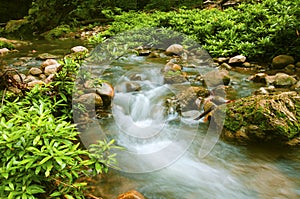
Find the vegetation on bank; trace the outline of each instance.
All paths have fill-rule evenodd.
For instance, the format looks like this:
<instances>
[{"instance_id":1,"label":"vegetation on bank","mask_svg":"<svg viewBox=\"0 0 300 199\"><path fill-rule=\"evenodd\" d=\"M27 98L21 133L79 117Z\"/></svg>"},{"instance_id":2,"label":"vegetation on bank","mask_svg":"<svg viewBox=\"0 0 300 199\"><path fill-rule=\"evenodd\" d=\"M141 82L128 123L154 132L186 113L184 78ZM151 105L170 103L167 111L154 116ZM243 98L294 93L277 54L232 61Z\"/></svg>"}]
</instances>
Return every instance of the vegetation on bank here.
<instances>
[{"instance_id":1,"label":"vegetation on bank","mask_svg":"<svg viewBox=\"0 0 300 199\"><path fill-rule=\"evenodd\" d=\"M284 1L266 0L261 3L255 4L250 4L244 3L236 7L226 9L222 11L217 9L204 10L194 9L190 10L182 9L175 11L166 12L156 11L150 13L133 11L129 12L124 12L120 15L114 15L114 21L107 30L95 36L91 40L92 43L100 43L105 38L113 36L124 31L138 28L151 27L162 27L183 33L188 35L203 46L213 57L230 56L242 54L250 58L263 57L269 58L282 53L292 55L299 59L300 49L299 50L300 42L300 11L298 8L300 1Z\"/></svg>"},{"instance_id":2,"label":"vegetation on bank","mask_svg":"<svg viewBox=\"0 0 300 199\"><path fill-rule=\"evenodd\" d=\"M113 141L109 142L101 141L90 147L96 153L91 153L86 149L81 146L76 128L71 122L72 116L72 91L76 75L80 60L69 57L66 57L62 62L62 69L56 76L56 80L48 85L42 86L37 86L30 90L24 92L18 96L5 92L5 88L1 88L1 97L5 94L3 103L0 112L0 148L2 152L0 156L1 167L0 168L0 196L8 199L29 198L83 198L85 194L84 189L88 183L77 180L84 176L90 176L107 171L109 165L115 164L114 154L109 154L111 148L114 148Z\"/></svg>"}]
</instances>

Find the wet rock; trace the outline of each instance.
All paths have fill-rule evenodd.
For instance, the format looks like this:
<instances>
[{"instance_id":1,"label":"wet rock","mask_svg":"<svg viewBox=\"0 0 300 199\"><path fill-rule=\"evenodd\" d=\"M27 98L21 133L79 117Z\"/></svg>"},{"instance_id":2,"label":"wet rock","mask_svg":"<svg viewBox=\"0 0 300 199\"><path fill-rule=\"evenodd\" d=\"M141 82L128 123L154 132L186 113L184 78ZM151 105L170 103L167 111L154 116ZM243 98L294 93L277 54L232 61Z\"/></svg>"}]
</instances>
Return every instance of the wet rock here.
<instances>
[{"instance_id":1,"label":"wet rock","mask_svg":"<svg viewBox=\"0 0 300 199\"><path fill-rule=\"evenodd\" d=\"M44 80L48 77L44 74L40 74L39 77L41 80Z\"/></svg>"},{"instance_id":2,"label":"wet rock","mask_svg":"<svg viewBox=\"0 0 300 199\"><path fill-rule=\"evenodd\" d=\"M179 65L170 61L170 62L167 63L164 67L163 72L174 71L181 71L182 67Z\"/></svg>"},{"instance_id":3,"label":"wet rock","mask_svg":"<svg viewBox=\"0 0 300 199\"><path fill-rule=\"evenodd\" d=\"M300 62L297 62L295 65L296 68L300 68Z\"/></svg>"},{"instance_id":4,"label":"wet rock","mask_svg":"<svg viewBox=\"0 0 300 199\"><path fill-rule=\"evenodd\" d=\"M224 63L229 61L229 58L227 57L220 57L218 58L217 58L212 59L216 62L220 63Z\"/></svg>"},{"instance_id":5,"label":"wet rock","mask_svg":"<svg viewBox=\"0 0 300 199\"><path fill-rule=\"evenodd\" d=\"M51 65L56 65L60 66L60 65L57 60L53 59L49 59L45 60L41 65L42 70L43 69L48 66Z\"/></svg>"},{"instance_id":6,"label":"wet rock","mask_svg":"<svg viewBox=\"0 0 300 199\"><path fill-rule=\"evenodd\" d=\"M291 64L287 65L285 68L285 72L289 74L293 74L294 73L296 69L295 65Z\"/></svg>"},{"instance_id":7,"label":"wet rock","mask_svg":"<svg viewBox=\"0 0 300 199\"><path fill-rule=\"evenodd\" d=\"M103 106L103 102L101 97L98 94L94 93L86 93L88 94L84 94L79 97L76 101L77 103L82 104L85 108L89 110L99 107Z\"/></svg>"},{"instance_id":8,"label":"wet rock","mask_svg":"<svg viewBox=\"0 0 300 199\"><path fill-rule=\"evenodd\" d=\"M40 60L54 59L58 59L61 57L59 56L47 53L41 53L43 54L39 54L36 58Z\"/></svg>"},{"instance_id":9,"label":"wet rock","mask_svg":"<svg viewBox=\"0 0 300 199\"><path fill-rule=\"evenodd\" d=\"M223 138L227 140L239 143L246 143L271 142L275 144L289 145L292 140L300 139L300 114L299 110L300 102L300 95L295 92L283 92L279 94L251 96L237 100L226 105L222 105L216 108L219 111L227 112L224 125L224 129L222 133ZM241 132L238 135L237 132Z\"/></svg>"},{"instance_id":10,"label":"wet rock","mask_svg":"<svg viewBox=\"0 0 300 199\"><path fill-rule=\"evenodd\" d=\"M138 54L140 56L147 56L151 54L151 51L148 49L143 49L139 51Z\"/></svg>"},{"instance_id":11,"label":"wet rock","mask_svg":"<svg viewBox=\"0 0 300 199\"><path fill-rule=\"evenodd\" d=\"M1 50L0 48L0 56L3 56L7 54L10 50L6 48L2 48Z\"/></svg>"},{"instance_id":12,"label":"wet rock","mask_svg":"<svg viewBox=\"0 0 300 199\"><path fill-rule=\"evenodd\" d=\"M178 44L174 44L170 45L166 50L165 53L168 55L180 55L183 51L184 53L184 49L182 45Z\"/></svg>"},{"instance_id":13,"label":"wet rock","mask_svg":"<svg viewBox=\"0 0 300 199\"><path fill-rule=\"evenodd\" d=\"M114 96L114 89L112 85L106 82L102 82L100 87L96 87L96 92L100 97L101 95L101 97L103 101L103 106L109 106L111 105L111 101Z\"/></svg>"},{"instance_id":14,"label":"wet rock","mask_svg":"<svg viewBox=\"0 0 300 199\"><path fill-rule=\"evenodd\" d=\"M26 85L31 88L35 86L36 85L43 85L46 83L40 80L35 80L30 82Z\"/></svg>"},{"instance_id":15,"label":"wet rock","mask_svg":"<svg viewBox=\"0 0 300 199\"><path fill-rule=\"evenodd\" d=\"M253 66L252 64L248 62L245 62L241 65L244 67L249 68Z\"/></svg>"},{"instance_id":16,"label":"wet rock","mask_svg":"<svg viewBox=\"0 0 300 199\"><path fill-rule=\"evenodd\" d=\"M221 69L227 70L231 70L232 68L229 64L225 63L223 63L218 67Z\"/></svg>"},{"instance_id":17,"label":"wet rock","mask_svg":"<svg viewBox=\"0 0 300 199\"><path fill-rule=\"evenodd\" d=\"M27 83L38 80L38 78L34 76L30 75L28 75L24 80L25 83Z\"/></svg>"},{"instance_id":18,"label":"wet rock","mask_svg":"<svg viewBox=\"0 0 300 199\"><path fill-rule=\"evenodd\" d=\"M266 84L267 82L266 77L269 76L265 73L257 73L257 74L250 76L249 79L250 80L257 83L262 83Z\"/></svg>"},{"instance_id":19,"label":"wet rock","mask_svg":"<svg viewBox=\"0 0 300 199\"><path fill-rule=\"evenodd\" d=\"M30 68L29 73L30 74L36 76L42 74L42 70L38 68L32 67L34 68Z\"/></svg>"},{"instance_id":20,"label":"wet rock","mask_svg":"<svg viewBox=\"0 0 300 199\"><path fill-rule=\"evenodd\" d=\"M231 58L230 58L228 63L230 64L234 64L243 63L246 61L246 57L242 55L238 55L233 57Z\"/></svg>"},{"instance_id":21,"label":"wet rock","mask_svg":"<svg viewBox=\"0 0 300 199\"><path fill-rule=\"evenodd\" d=\"M208 86L228 85L230 83L230 79L229 72L226 70L214 70L209 72L204 75L205 84Z\"/></svg>"},{"instance_id":22,"label":"wet rock","mask_svg":"<svg viewBox=\"0 0 300 199\"><path fill-rule=\"evenodd\" d=\"M283 73L278 73L274 76L267 76L266 79L267 84L273 84L275 87L280 88L285 88L290 87L296 83L298 81L295 78L287 74Z\"/></svg>"},{"instance_id":23,"label":"wet rock","mask_svg":"<svg viewBox=\"0 0 300 199\"><path fill-rule=\"evenodd\" d=\"M153 51L155 52L151 52L148 57L151 58L160 58L161 57L159 52Z\"/></svg>"},{"instance_id":24,"label":"wet rock","mask_svg":"<svg viewBox=\"0 0 300 199\"><path fill-rule=\"evenodd\" d=\"M188 81L185 75L183 74L179 71L174 71L176 72L171 71L167 71L169 72L165 73L164 78L164 83L169 84L178 84L183 83Z\"/></svg>"},{"instance_id":25,"label":"wet rock","mask_svg":"<svg viewBox=\"0 0 300 199\"><path fill-rule=\"evenodd\" d=\"M71 51L74 53L83 52L88 52L88 49L86 47L82 46L76 46L72 48L71 47Z\"/></svg>"},{"instance_id":26,"label":"wet rock","mask_svg":"<svg viewBox=\"0 0 300 199\"><path fill-rule=\"evenodd\" d=\"M125 86L126 88L126 92L131 92L140 91L141 89L141 85L139 83L135 82L126 82Z\"/></svg>"},{"instance_id":27,"label":"wet rock","mask_svg":"<svg viewBox=\"0 0 300 199\"><path fill-rule=\"evenodd\" d=\"M274 57L272 61L272 68L275 69L282 69L286 67L286 66L290 64L294 64L295 61L293 57L288 55L279 55L275 57Z\"/></svg>"},{"instance_id":28,"label":"wet rock","mask_svg":"<svg viewBox=\"0 0 300 199\"><path fill-rule=\"evenodd\" d=\"M145 199L145 198L142 194L135 190L131 190L127 192L119 195L117 198L118 199Z\"/></svg>"},{"instance_id":29,"label":"wet rock","mask_svg":"<svg viewBox=\"0 0 300 199\"><path fill-rule=\"evenodd\" d=\"M21 74L18 75L18 74L13 75L13 79L20 83L25 80L26 76L26 75L21 73Z\"/></svg>"},{"instance_id":30,"label":"wet rock","mask_svg":"<svg viewBox=\"0 0 300 199\"><path fill-rule=\"evenodd\" d=\"M57 73L59 69L59 65L53 64L55 65L50 65L45 67L44 70L45 75L48 76L51 74L53 74Z\"/></svg>"}]
</instances>

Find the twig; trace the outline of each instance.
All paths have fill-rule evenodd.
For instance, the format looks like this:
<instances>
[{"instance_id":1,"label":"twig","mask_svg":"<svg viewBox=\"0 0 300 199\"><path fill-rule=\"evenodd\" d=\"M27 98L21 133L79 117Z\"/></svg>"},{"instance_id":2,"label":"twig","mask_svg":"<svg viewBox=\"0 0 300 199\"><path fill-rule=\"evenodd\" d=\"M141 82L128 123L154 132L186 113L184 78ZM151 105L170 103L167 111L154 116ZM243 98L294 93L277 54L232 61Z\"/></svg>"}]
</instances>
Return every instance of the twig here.
<instances>
[{"instance_id":1,"label":"twig","mask_svg":"<svg viewBox=\"0 0 300 199\"><path fill-rule=\"evenodd\" d=\"M7 88L5 88L3 92L1 103L1 109L3 107L4 101L5 96Z\"/></svg>"},{"instance_id":2,"label":"twig","mask_svg":"<svg viewBox=\"0 0 300 199\"><path fill-rule=\"evenodd\" d=\"M86 196L91 197L93 199L104 199L102 197L98 197L91 194L87 194Z\"/></svg>"}]
</instances>

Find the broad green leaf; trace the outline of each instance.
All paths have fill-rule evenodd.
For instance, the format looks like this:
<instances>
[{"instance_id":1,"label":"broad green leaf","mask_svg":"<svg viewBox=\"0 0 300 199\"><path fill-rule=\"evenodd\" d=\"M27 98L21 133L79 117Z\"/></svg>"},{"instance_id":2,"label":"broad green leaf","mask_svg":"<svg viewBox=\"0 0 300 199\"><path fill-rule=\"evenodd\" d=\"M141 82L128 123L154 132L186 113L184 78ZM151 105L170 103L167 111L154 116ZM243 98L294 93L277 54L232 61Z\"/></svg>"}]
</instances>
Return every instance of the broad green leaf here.
<instances>
[{"instance_id":1,"label":"broad green leaf","mask_svg":"<svg viewBox=\"0 0 300 199\"><path fill-rule=\"evenodd\" d=\"M49 196L52 197L56 197L61 196L61 193L58 191L53 193Z\"/></svg>"},{"instance_id":2,"label":"broad green leaf","mask_svg":"<svg viewBox=\"0 0 300 199\"><path fill-rule=\"evenodd\" d=\"M66 164L62 159L58 157L54 157L54 158L56 161L61 167L61 169L64 169L66 165Z\"/></svg>"},{"instance_id":3,"label":"broad green leaf","mask_svg":"<svg viewBox=\"0 0 300 199\"><path fill-rule=\"evenodd\" d=\"M48 160L52 158L52 156L48 156L44 158L39 162L39 165L41 165L48 161Z\"/></svg>"},{"instance_id":4,"label":"broad green leaf","mask_svg":"<svg viewBox=\"0 0 300 199\"><path fill-rule=\"evenodd\" d=\"M33 141L33 147L34 145L35 147L36 143L37 145L40 140L41 136L39 135L37 135Z\"/></svg>"}]
</instances>

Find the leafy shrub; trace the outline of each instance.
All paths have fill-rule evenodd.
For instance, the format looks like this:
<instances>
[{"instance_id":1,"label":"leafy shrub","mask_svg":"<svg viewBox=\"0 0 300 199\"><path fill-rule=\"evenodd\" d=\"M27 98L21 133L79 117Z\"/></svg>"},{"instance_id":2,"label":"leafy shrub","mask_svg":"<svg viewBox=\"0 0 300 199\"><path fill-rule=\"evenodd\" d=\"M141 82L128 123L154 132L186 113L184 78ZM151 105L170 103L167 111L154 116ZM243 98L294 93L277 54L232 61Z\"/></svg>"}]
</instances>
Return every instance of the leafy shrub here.
<instances>
[{"instance_id":1,"label":"leafy shrub","mask_svg":"<svg viewBox=\"0 0 300 199\"><path fill-rule=\"evenodd\" d=\"M7 42L1 41L0 42L0 48L3 48L14 49L14 48L13 44Z\"/></svg>"},{"instance_id":2,"label":"leafy shrub","mask_svg":"<svg viewBox=\"0 0 300 199\"><path fill-rule=\"evenodd\" d=\"M300 12L298 8L300 1L289 1L285 0L280 2L273 0L266 0L261 3L254 4L244 3L234 8L228 8L223 11L215 9L207 10L200 10L196 9L190 10L180 9L179 11L165 12L158 11L151 13L129 12L125 12L121 15L115 16L115 20L107 30L89 41L96 43L104 37L112 36L123 31L132 29L138 27L165 27L188 35L197 41L213 56L229 56L239 54L243 54L249 58L262 57L271 57L276 54L285 53L299 57L300 51L298 47L300 44L299 30L300 24Z\"/></svg>"},{"instance_id":3,"label":"leafy shrub","mask_svg":"<svg viewBox=\"0 0 300 199\"><path fill-rule=\"evenodd\" d=\"M0 196L6 198L12 199L25 198L44 198L48 197L59 198L83 198L86 183L77 181L77 179L83 176L88 176L107 171L108 166L115 166L114 154L110 154L110 149L115 148L113 142L99 141L87 150L82 148L78 139L78 133L74 125L67 121L71 119L71 101L72 89L80 61L83 56L76 55L77 60L71 57L66 57L62 63L64 65L63 69L56 77L56 81L44 87L38 85L28 92L22 97L18 97L11 101L5 100L0 112L0 148L1 152L0 157Z\"/></svg>"}]
</instances>

